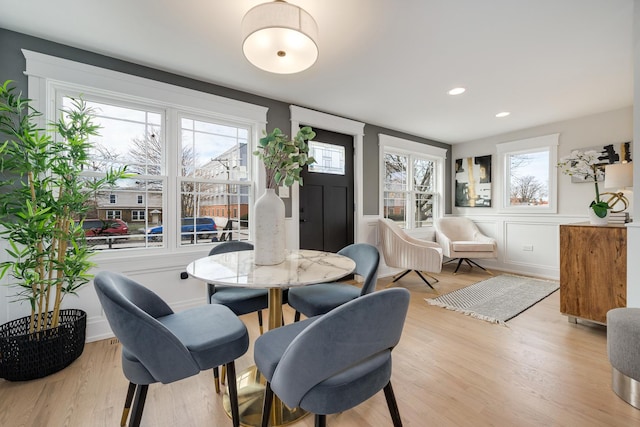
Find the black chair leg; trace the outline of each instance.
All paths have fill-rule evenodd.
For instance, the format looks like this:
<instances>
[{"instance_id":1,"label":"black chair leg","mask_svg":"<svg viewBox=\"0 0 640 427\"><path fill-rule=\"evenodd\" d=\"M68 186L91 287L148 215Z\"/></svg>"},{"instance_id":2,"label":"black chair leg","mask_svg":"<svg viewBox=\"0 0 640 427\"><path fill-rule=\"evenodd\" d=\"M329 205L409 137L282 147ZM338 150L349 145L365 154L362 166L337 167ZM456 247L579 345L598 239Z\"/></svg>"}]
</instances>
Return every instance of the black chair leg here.
<instances>
[{"instance_id":1,"label":"black chair leg","mask_svg":"<svg viewBox=\"0 0 640 427\"><path fill-rule=\"evenodd\" d=\"M235 365L234 360L226 364L227 370L227 386L228 390L232 416L232 422L234 427L239 427L240 423L239 410L238 396L237 387L237 381L235 369Z\"/></svg>"},{"instance_id":2,"label":"black chair leg","mask_svg":"<svg viewBox=\"0 0 640 427\"><path fill-rule=\"evenodd\" d=\"M390 381L384 388L385 397L387 402L394 427L402 427L402 423L397 405L394 393Z\"/></svg>"},{"instance_id":3,"label":"black chair leg","mask_svg":"<svg viewBox=\"0 0 640 427\"><path fill-rule=\"evenodd\" d=\"M413 270L406 270L405 272L401 273L401 274L394 277L392 283L394 283L399 280L406 275L412 271Z\"/></svg>"},{"instance_id":4,"label":"black chair leg","mask_svg":"<svg viewBox=\"0 0 640 427\"><path fill-rule=\"evenodd\" d=\"M315 422L314 426L317 427L326 427L326 415L322 414L315 414Z\"/></svg>"},{"instance_id":5,"label":"black chair leg","mask_svg":"<svg viewBox=\"0 0 640 427\"><path fill-rule=\"evenodd\" d=\"M265 389L263 404L263 407L261 423L261 427L268 427L270 415L271 408L273 399L273 392L270 386L270 382L266 382Z\"/></svg>"},{"instance_id":6,"label":"black chair leg","mask_svg":"<svg viewBox=\"0 0 640 427\"><path fill-rule=\"evenodd\" d=\"M473 264L475 266L481 269L491 275L493 275L493 273L482 266L478 264L472 260L471 259L467 259L467 263L471 263L469 265Z\"/></svg>"},{"instance_id":7,"label":"black chair leg","mask_svg":"<svg viewBox=\"0 0 640 427\"><path fill-rule=\"evenodd\" d=\"M435 289L429 282L421 273L420 271L416 270L415 270L417 274L430 288L435 290Z\"/></svg>"},{"instance_id":8,"label":"black chair leg","mask_svg":"<svg viewBox=\"0 0 640 427\"><path fill-rule=\"evenodd\" d=\"M131 427L139 427L141 420L146 398L149 385L138 385L136 388L135 398L132 411L130 424L128 425Z\"/></svg>"},{"instance_id":9,"label":"black chair leg","mask_svg":"<svg viewBox=\"0 0 640 427\"><path fill-rule=\"evenodd\" d=\"M261 335L263 334L263 321L262 310L258 310L257 312L259 327L260 336Z\"/></svg>"},{"instance_id":10,"label":"black chair leg","mask_svg":"<svg viewBox=\"0 0 640 427\"><path fill-rule=\"evenodd\" d=\"M294 322L298 322L300 320L300 316L301 316L300 312L296 310L294 317Z\"/></svg>"},{"instance_id":11,"label":"black chair leg","mask_svg":"<svg viewBox=\"0 0 640 427\"><path fill-rule=\"evenodd\" d=\"M122 415L120 426L122 427L126 426L126 424L130 410L133 399L136 389L136 384L130 382L129 384L127 393L123 410Z\"/></svg>"},{"instance_id":12,"label":"black chair leg","mask_svg":"<svg viewBox=\"0 0 640 427\"><path fill-rule=\"evenodd\" d=\"M458 261L458 263L455 270L453 274L456 274L461 265L464 260L464 258L460 258Z\"/></svg>"}]
</instances>

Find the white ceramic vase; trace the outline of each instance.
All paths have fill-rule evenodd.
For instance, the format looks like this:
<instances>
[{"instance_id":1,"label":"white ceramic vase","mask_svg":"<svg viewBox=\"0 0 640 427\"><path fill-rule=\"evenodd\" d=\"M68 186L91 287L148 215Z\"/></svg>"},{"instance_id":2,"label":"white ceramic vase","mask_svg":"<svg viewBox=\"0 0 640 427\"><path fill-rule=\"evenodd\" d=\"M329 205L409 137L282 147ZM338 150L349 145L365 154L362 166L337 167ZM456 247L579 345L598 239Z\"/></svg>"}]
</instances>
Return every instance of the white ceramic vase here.
<instances>
[{"instance_id":1,"label":"white ceramic vase","mask_svg":"<svg viewBox=\"0 0 640 427\"><path fill-rule=\"evenodd\" d=\"M255 228L254 241L254 259L256 265L275 265L284 261L285 257L285 243L286 239L285 230L285 207L284 203L276 193L274 189L266 189L265 193L256 201L254 212L254 224Z\"/></svg>"},{"instance_id":2,"label":"white ceramic vase","mask_svg":"<svg viewBox=\"0 0 640 427\"><path fill-rule=\"evenodd\" d=\"M606 225L608 224L609 210L605 211L607 212L605 216L606 217L601 218L596 215L594 211L590 206L588 209L589 214L589 218L590 224L595 225Z\"/></svg>"}]
</instances>

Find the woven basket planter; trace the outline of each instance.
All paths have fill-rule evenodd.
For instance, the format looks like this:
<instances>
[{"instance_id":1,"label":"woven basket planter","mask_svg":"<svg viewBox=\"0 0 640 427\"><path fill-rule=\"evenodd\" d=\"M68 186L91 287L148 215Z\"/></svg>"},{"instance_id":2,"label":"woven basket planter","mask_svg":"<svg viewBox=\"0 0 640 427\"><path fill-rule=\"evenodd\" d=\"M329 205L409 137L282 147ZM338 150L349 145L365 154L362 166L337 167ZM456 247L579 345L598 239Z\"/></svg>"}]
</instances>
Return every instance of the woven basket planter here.
<instances>
[{"instance_id":1,"label":"woven basket planter","mask_svg":"<svg viewBox=\"0 0 640 427\"><path fill-rule=\"evenodd\" d=\"M0 326L0 377L10 381L23 381L41 378L61 370L70 364L82 354L85 342L86 320L86 314L83 310L72 309L60 310L60 323L58 327L37 333L29 334L29 316L14 320Z\"/></svg>"}]
</instances>

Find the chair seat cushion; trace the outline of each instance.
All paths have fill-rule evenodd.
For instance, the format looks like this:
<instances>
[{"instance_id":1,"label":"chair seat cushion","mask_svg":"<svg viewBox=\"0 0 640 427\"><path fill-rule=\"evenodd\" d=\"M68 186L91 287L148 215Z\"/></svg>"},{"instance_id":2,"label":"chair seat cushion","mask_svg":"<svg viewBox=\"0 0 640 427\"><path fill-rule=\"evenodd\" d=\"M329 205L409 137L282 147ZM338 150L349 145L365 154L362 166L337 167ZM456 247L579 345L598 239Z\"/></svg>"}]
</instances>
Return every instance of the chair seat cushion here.
<instances>
[{"instance_id":1,"label":"chair seat cushion","mask_svg":"<svg viewBox=\"0 0 640 427\"><path fill-rule=\"evenodd\" d=\"M288 303L294 309L308 317L311 317L327 313L333 309L360 296L361 289L351 285L340 283L325 283L289 289Z\"/></svg>"},{"instance_id":2,"label":"chair seat cushion","mask_svg":"<svg viewBox=\"0 0 640 427\"><path fill-rule=\"evenodd\" d=\"M254 360L256 365L263 376L269 381L271 381L274 371L284 352L294 338L320 317L314 317L277 328L269 331L258 338L254 345Z\"/></svg>"},{"instance_id":3,"label":"chair seat cushion","mask_svg":"<svg viewBox=\"0 0 640 427\"><path fill-rule=\"evenodd\" d=\"M268 290L264 289L257 289L234 287L216 286L215 291L210 298L210 304L220 304L228 307L238 316L268 308Z\"/></svg>"},{"instance_id":4,"label":"chair seat cushion","mask_svg":"<svg viewBox=\"0 0 640 427\"><path fill-rule=\"evenodd\" d=\"M255 289L235 287L216 286L216 292L210 296L210 304L220 304L229 307L235 314L239 316L268 308L268 289ZM283 304L288 302L288 290L284 289L282 299Z\"/></svg>"},{"instance_id":5,"label":"chair seat cushion","mask_svg":"<svg viewBox=\"0 0 640 427\"><path fill-rule=\"evenodd\" d=\"M494 252L494 244L492 243L472 241L452 241L451 244L452 249L457 252Z\"/></svg>"},{"instance_id":6,"label":"chair seat cushion","mask_svg":"<svg viewBox=\"0 0 640 427\"><path fill-rule=\"evenodd\" d=\"M249 340L247 329L242 321L227 307L216 304L208 304L161 317L156 319L170 330L186 346L201 370L207 369L222 365L232 361L247 352Z\"/></svg>"}]
</instances>

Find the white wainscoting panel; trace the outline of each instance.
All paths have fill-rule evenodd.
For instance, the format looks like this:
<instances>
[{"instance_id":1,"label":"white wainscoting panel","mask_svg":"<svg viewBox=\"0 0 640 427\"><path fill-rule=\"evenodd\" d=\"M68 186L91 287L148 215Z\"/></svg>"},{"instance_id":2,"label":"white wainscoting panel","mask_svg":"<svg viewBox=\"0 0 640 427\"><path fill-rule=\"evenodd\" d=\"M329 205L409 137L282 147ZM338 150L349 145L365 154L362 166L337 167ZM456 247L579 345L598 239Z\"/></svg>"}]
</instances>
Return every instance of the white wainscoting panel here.
<instances>
[{"instance_id":1,"label":"white wainscoting panel","mask_svg":"<svg viewBox=\"0 0 640 427\"><path fill-rule=\"evenodd\" d=\"M510 265L543 269L551 267L559 267L559 225L554 223L547 223L520 221L516 222L510 221L504 221L505 234L503 263Z\"/></svg>"}]
</instances>

